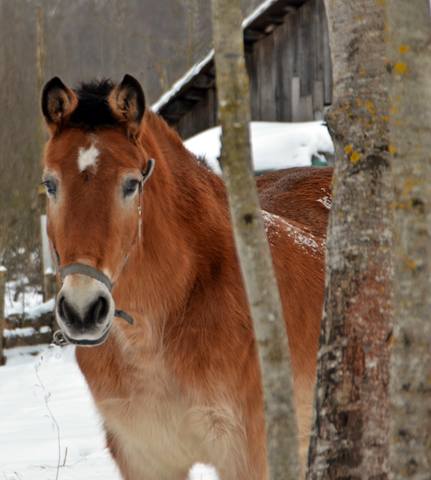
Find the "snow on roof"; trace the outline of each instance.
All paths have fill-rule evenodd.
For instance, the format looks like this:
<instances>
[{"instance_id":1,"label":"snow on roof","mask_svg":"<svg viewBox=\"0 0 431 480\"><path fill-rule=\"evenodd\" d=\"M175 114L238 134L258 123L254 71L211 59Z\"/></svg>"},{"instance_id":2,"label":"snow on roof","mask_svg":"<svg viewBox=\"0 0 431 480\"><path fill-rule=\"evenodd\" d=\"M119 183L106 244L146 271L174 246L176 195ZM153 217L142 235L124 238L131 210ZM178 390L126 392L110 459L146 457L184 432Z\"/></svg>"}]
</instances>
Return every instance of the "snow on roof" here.
<instances>
[{"instance_id":1,"label":"snow on roof","mask_svg":"<svg viewBox=\"0 0 431 480\"><path fill-rule=\"evenodd\" d=\"M151 108L154 112L158 112L164 106L189 82L203 70L214 58L214 49L211 49L209 53L200 61L192 67L181 77L173 84L171 88L160 97L157 101L152 104ZM279 0L266 0L261 4L249 15L243 20L242 25L243 29L247 28L252 23L261 15Z\"/></svg>"},{"instance_id":2,"label":"snow on roof","mask_svg":"<svg viewBox=\"0 0 431 480\"><path fill-rule=\"evenodd\" d=\"M165 105L181 90L183 86L187 84L191 79L199 74L205 66L207 66L212 60L214 56L214 50L212 49L205 58L196 64L189 70L177 81L173 84L171 88L158 99L150 108L155 112L157 112Z\"/></svg>"},{"instance_id":3,"label":"snow on roof","mask_svg":"<svg viewBox=\"0 0 431 480\"><path fill-rule=\"evenodd\" d=\"M247 28L250 24L254 22L254 21L274 4L279 0L267 0L263 2L254 10L254 11L243 20L242 25L243 29Z\"/></svg>"},{"instance_id":4,"label":"snow on roof","mask_svg":"<svg viewBox=\"0 0 431 480\"><path fill-rule=\"evenodd\" d=\"M279 122L251 122L251 135L253 162L255 171L272 170L290 167L311 165L311 160L313 155L321 158L321 153L334 153L334 147L326 125L320 121L291 123ZM214 127L190 138L184 142L185 146L197 156L203 156L211 168L217 173L221 173L218 158L220 154L220 141L221 127Z\"/></svg>"}]
</instances>

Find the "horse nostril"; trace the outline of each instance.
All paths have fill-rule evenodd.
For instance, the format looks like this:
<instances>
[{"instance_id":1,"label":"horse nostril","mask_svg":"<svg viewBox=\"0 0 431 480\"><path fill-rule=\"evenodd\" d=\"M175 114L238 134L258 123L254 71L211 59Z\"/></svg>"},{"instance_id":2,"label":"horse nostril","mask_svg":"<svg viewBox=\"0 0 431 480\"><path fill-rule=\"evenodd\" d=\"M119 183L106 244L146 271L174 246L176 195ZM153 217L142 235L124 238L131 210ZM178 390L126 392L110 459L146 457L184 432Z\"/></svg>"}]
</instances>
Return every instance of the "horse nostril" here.
<instances>
[{"instance_id":1,"label":"horse nostril","mask_svg":"<svg viewBox=\"0 0 431 480\"><path fill-rule=\"evenodd\" d=\"M86 320L90 322L92 321L100 324L104 321L109 311L109 304L107 299L103 296L99 296L93 304L91 304L87 312L86 316Z\"/></svg>"},{"instance_id":2,"label":"horse nostril","mask_svg":"<svg viewBox=\"0 0 431 480\"><path fill-rule=\"evenodd\" d=\"M58 307L58 311L60 316L67 324L71 325L76 324L81 322L80 316L71 306L65 299L64 294L59 298Z\"/></svg>"},{"instance_id":3,"label":"horse nostril","mask_svg":"<svg viewBox=\"0 0 431 480\"><path fill-rule=\"evenodd\" d=\"M60 315L62 318L66 318L65 307L65 301L64 296L61 296L58 302L58 311Z\"/></svg>"}]
</instances>

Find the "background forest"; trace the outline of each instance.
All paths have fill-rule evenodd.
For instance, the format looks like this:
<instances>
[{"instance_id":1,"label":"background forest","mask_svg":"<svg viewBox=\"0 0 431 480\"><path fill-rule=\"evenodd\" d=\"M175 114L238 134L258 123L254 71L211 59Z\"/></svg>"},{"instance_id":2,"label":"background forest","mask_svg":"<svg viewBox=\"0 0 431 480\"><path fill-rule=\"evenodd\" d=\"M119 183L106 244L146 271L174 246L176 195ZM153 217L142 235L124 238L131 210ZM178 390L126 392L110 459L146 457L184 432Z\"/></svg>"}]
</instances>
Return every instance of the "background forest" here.
<instances>
[{"instance_id":1,"label":"background forest","mask_svg":"<svg viewBox=\"0 0 431 480\"><path fill-rule=\"evenodd\" d=\"M209 52L212 36L210 7L206 0L166 0L159 2L148 0L103 0L87 1L47 0L42 2L29 0L0 0L0 103L2 110L2 120L0 124L0 248L0 265L5 265L13 278L20 270L36 280L39 269L39 238L38 185L40 181L40 156L45 134L40 113L40 91L44 83L55 74L70 84L94 78L109 77L118 81L127 71L143 81L147 104L151 104L187 70ZM259 4L259 0L242 0L243 14L248 15Z\"/></svg>"}]
</instances>

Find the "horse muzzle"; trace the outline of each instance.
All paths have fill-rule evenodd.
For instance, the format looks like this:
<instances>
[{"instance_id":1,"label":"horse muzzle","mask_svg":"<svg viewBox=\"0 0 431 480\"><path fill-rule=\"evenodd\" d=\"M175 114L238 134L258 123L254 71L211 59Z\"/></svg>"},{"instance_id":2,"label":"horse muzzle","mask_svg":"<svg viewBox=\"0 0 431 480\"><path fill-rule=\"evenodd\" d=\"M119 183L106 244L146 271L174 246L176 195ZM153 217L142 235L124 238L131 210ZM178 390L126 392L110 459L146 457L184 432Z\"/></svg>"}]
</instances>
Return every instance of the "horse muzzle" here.
<instances>
[{"instance_id":1,"label":"horse muzzle","mask_svg":"<svg viewBox=\"0 0 431 480\"><path fill-rule=\"evenodd\" d=\"M85 274L79 273L70 273L64 279L63 285L57 296L56 309L56 315L57 321L67 341L71 343L90 346L99 345L105 341L110 331L115 313L115 304L109 289L104 283Z\"/></svg>"}]
</instances>

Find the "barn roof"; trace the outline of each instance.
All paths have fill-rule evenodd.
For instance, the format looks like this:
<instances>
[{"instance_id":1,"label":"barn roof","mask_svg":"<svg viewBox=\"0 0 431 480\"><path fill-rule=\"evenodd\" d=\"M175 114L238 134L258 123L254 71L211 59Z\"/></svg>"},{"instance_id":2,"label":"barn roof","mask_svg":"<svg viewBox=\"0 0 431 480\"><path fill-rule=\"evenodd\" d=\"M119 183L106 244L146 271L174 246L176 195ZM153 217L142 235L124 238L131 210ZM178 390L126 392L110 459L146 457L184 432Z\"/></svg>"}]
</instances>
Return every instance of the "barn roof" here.
<instances>
[{"instance_id":1,"label":"barn roof","mask_svg":"<svg viewBox=\"0 0 431 480\"><path fill-rule=\"evenodd\" d=\"M212 50L202 60L190 69L164 94L151 106L153 110L161 115L170 123L175 123L198 102L205 96L206 91L214 86L215 82L214 50ZM284 22L284 17L291 11L297 9L308 0L266 0L242 22L244 33L244 43L246 49L250 48L255 42L268 35L279 25Z\"/></svg>"}]
</instances>

